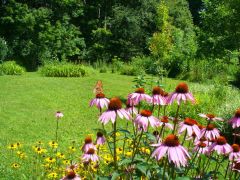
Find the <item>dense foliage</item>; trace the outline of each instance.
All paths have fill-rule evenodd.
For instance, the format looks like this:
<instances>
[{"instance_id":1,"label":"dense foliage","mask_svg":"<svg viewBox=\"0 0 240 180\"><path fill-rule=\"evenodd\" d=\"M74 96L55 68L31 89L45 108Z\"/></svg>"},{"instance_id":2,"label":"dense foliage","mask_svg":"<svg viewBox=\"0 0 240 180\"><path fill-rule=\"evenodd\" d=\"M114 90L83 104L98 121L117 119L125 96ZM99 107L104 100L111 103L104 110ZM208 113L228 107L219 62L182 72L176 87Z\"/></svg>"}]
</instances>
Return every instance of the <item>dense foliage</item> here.
<instances>
[{"instance_id":1,"label":"dense foliage","mask_svg":"<svg viewBox=\"0 0 240 180\"><path fill-rule=\"evenodd\" d=\"M54 61L70 61L79 62L86 61L93 64L99 61L109 64L116 57L120 58L122 62L129 66L129 62L136 56L141 57L149 56L153 65L149 71L149 65L145 63L148 67L144 67L148 73L168 75L174 77L181 74L181 77L188 77L195 72L195 68L192 64L204 64L211 61L214 66L220 61L225 65L229 64L231 68L227 70L231 72L230 77L239 70L235 67L239 64L240 58L239 52L240 46L239 42L240 30L239 19L240 9L238 5L240 0L221 1L213 0L177 0L173 1L165 0L149 0L127 1L123 0L115 1L106 1L72 0L58 1L54 0L46 1L41 0L35 1L5 0L7 1L1 1L0 8L1 15L0 20L0 61L12 59L23 65L29 70L34 70L40 65ZM200 71L194 80L199 80L205 71ZM128 69L134 69L134 67L128 67ZM215 72L218 74L222 72Z\"/></svg>"}]
</instances>

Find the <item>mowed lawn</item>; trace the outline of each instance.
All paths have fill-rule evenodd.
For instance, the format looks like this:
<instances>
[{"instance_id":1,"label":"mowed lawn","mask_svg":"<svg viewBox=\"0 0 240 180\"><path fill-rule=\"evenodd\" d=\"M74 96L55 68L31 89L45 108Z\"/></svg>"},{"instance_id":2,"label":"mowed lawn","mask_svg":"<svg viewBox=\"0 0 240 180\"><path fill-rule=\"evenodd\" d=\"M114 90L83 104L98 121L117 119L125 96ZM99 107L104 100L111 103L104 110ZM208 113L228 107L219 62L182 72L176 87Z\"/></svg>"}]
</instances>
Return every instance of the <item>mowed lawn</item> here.
<instances>
[{"instance_id":1,"label":"mowed lawn","mask_svg":"<svg viewBox=\"0 0 240 180\"><path fill-rule=\"evenodd\" d=\"M0 85L1 89L0 98L0 125L1 129L0 134L0 142L5 144L14 142L31 143L40 140L45 141L54 140L55 134L56 121L54 115L56 111L60 111L64 113L64 117L61 119L59 129L60 138L63 142L70 140L82 140L83 136L89 133L93 133L92 129L94 128L101 127L97 120L98 118L98 112L96 108L89 108L89 101L94 97L93 90L97 80L102 80L104 91L107 97L111 97L115 96L126 97L129 92L133 90L133 77L124 76L113 74L96 74L89 77L77 78L59 78L43 77L39 74L35 73L28 73L22 76L0 76Z\"/></svg>"},{"instance_id":2,"label":"mowed lawn","mask_svg":"<svg viewBox=\"0 0 240 180\"><path fill-rule=\"evenodd\" d=\"M61 78L43 77L37 73L27 73L22 76L0 76L0 85L1 89L0 98L0 144L6 145L10 143L19 142L27 144L31 144L39 140L47 142L55 138L56 121L54 115L56 111L62 111L65 115L60 121L59 132L60 136L59 138L63 144L72 140L75 140L81 143L85 135L94 133L93 129L102 127L98 120L98 112L96 108L89 108L89 101L94 97L93 90L97 80L102 80L104 92L108 98L116 96L126 98L128 93L134 91L133 82L134 77L108 73L97 73L88 77L76 78ZM197 113L205 113L212 112L225 118L230 116L239 105L240 94L239 90L228 87L224 88L213 85L202 85L195 83L190 83L190 88L197 100L197 104L190 109L186 108L181 109L186 111L184 115L192 117L193 116L197 117ZM168 91L173 91L178 81L169 79L166 79L165 83ZM175 108L172 108L173 116ZM149 89L151 85L148 85Z\"/></svg>"}]
</instances>

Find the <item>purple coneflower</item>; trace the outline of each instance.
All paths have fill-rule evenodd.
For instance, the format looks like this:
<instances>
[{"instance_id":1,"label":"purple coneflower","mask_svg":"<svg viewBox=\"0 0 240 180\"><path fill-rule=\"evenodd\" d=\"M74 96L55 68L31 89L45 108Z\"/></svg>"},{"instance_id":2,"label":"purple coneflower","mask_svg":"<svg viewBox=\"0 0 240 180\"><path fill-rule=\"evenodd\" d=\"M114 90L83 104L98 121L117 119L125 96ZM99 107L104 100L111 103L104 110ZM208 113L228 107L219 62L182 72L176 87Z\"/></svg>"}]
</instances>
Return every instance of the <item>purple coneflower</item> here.
<instances>
[{"instance_id":1,"label":"purple coneflower","mask_svg":"<svg viewBox=\"0 0 240 180\"><path fill-rule=\"evenodd\" d=\"M229 123L231 123L233 128L235 129L236 128L240 127L240 109L237 109L237 110L234 117L232 117L229 121Z\"/></svg>"},{"instance_id":2,"label":"purple coneflower","mask_svg":"<svg viewBox=\"0 0 240 180\"><path fill-rule=\"evenodd\" d=\"M188 85L186 83L182 82L183 83L179 83L176 88L174 92L170 94L167 100L167 104L172 104L174 100L176 100L178 104L179 106L181 102L182 101L186 102L188 100L192 102L193 103L195 103L195 100L193 96L189 91Z\"/></svg>"},{"instance_id":3,"label":"purple coneflower","mask_svg":"<svg viewBox=\"0 0 240 180\"><path fill-rule=\"evenodd\" d=\"M232 161L237 159L240 158L240 149L238 144L234 144L230 147L232 147L232 151L229 155L229 160L231 160Z\"/></svg>"},{"instance_id":4,"label":"purple coneflower","mask_svg":"<svg viewBox=\"0 0 240 180\"><path fill-rule=\"evenodd\" d=\"M204 137L203 136L207 138L208 139L215 139L220 136L218 128L217 130L213 124L209 124L209 125L201 130L201 134L200 137Z\"/></svg>"},{"instance_id":5,"label":"purple coneflower","mask_svg":"<svg viewBox=\"0 0 240 180\"><path fill-rule=\"evenodd\" d=\"M163 156L167 154L169 162L173 162L177 167L184 166L184 168L187 164L187 162L190 157L186 149L182 146L181 147L178 137L175 135L172 134L168 135L162 144L158 144L158 146L154 151L152 154L152 157L154 157L158 160L160 160Z\"/></svg>"},{"instance_id":6,"label":"purple coneflower","mask_svg":"<svg viewBox=\"0 0 240 180\"><path fill-rule=\"evenodd\" d=\"M197 125L197 121L194 121L196 120L189 118L187 118L183 121L185 122L180 122L179 125L179 134L183 133L186 130L189 137L192 136L193 133L195 133L195 135L199 138L200 138L200 134L201 134L199 127Z\"/></svg>"},{"instance_id":7,"label":"purple coneflower","mask_svg":"<svg viewBox=\"0 0 240 180\"><path fill-rule=\"evenodd\" d=\"M63 117L64 116L62 112L58 111L55 113L55 117L59 119Z\"/></svg>"},{"instance_id":8,"label":"purple coneflower","mask_svg":"<svg viewBox=\"0 0 240 180\"><path fill-rule=\"evenodd\" d=\"M217 117L213 114L204 114L200 113L199 116L203 118L205 118L209 121L222 121L224 120L220 117Z\"/></svg>"},{"instance_id":9,"label":"purple coneflower","mask_svg":"<svg viewBox=\"0 0 240 180\"><path fill-rule=\"evenodd\" d=\"M217 151L218 154L225 154L223 155L230 153L232 150L231 146L228 144L225 138L226 137L220 136L215 140L217 141L213 143L209 148L209 150L210 152L214 150Z\"/></svg>"},{"instance_id":10,"label":"purple coneflower","mask_svg":"<svg viewBox=\"0 0 240 180\"><path fill-rule=\"evenodd\" d=\"M138 128L139 129L143 129L143 131L147 131L149 124L149 122L152 127L156 127L159 126L159 121L156 117L152 116L152 112L148 110L143 110L139 113L141 114L138 114L134 122L136 126L137 124Z\"/></svg>"},{"instance_id":11,"label":"purple coneflower","mask_svg":"<svg viewBox=\"0 0 240 180\"><path fill-rule=\"evenodd\" d=\"M129 101L127 101L125 110L130 114L132 115L136 115L137 114L137 110L134 106L130 105Z\"/></svg>"},{"instance_id":12,"label":"purple coneflower","mask_svg":"<svg viewBox=\"0 0 240 180\"><path fill-rule=\"evenodd\" d=\"M72 171L76 171L79 166L78 164L72 164L68 166L67 165L66 171L68 172Z\"/></svg>"},{"instance_id":13,"label":"purple coneflower","mask_svg":"<svg viewBox=\"0 0 240 180\"><path fill-rule=\"evenodd\" d=\"M132 105L136 105L140 103L138 102L145 100L143 101L151 102L151 97L149 95L145 94L145 92L144 88L137 88L134 93L129 94L128 96L128 100L131 106Z\"/></svg>"},{"instance_id":14,"label":"purple coneflower","mask_svg":"<svg viewBox=\"0 0 240 180\"><path fill-rule=\"evenodd\" d=\"M103 145L106 141L106 140L102 132L97 132L97 136L96 143L98 145Z\"/></svg>"},{"instance_id":15,"label":"purple coneflower","mask_svg":"<svg viewBox=\"0 0 240 180\"><path fill-rule=\"evenodd\" d=\"M80 176L75 173L74 171L69 171L71 172L68 172L66 176L61 179L62 180L81 180Z\"/></svg>"},{"instance_id":16,"label":"purple coneflower","mask_svg":"<svg viewBox=\"0 0 240 180\"><path fill-rule=\"evenodd\" d=\"M166 116L162 116L160 120L159 125L160 126L166 127L172 130L173 130L173 125L169 123L169 119L168 121L169 118Z\"/></svg>"},{"instance_id":17,"label":"purple coneflower","mask_svg":"<svg viewBox=\"0 0 240 180\"><path fill-rule=\"evenodd\" d=\"M82 160L85 162L95 162L99 161L99 157L95 154L95 149L91 148L84 154L83 153Z\"/></svg>"},{"instance_id":18,"label":"purple coneflower","mask_svg":"<svg viewBox=\"0 0 240 180\"><path fill-rule=\"evenodd\" d=\"M90 104L91 108L93 105L97 105L95 106L99 109L103 109L104 107L108 107L109 101L110 100L104 97L106 96L102 93L99 93L98 95L97 93L95 98L91 100Z\"/></svg>"},{"instance_id":19,"label":"purple coneflower","mask_svg":"<svg viewBox=\"0 0 240 180\"><path fill-rule=\"evenodd\" d=\"M208 142L206 138L207 137L202 136L204 137L199 138L201 139L196 138L194 141L194 145L197 145L202 142L203 143L208 144Z\"/></svg>"},{"instance_id":20,"label":"purple coneflower","mask_svg":"<svg viewBox=\"0 0 240 180\"><path fill-rule=\"evenodd\" d=\"M164 92L161 88L157 86L158 87L154 87L152 91L152 94L151 103L155 105L166 105L166 98L163 96Z\"/></svg>"},{"instance_id":21,"label":"purple coneflower","mask_svg":"<svg viewBox=\"0 0 240 180\"><path fill-rule=\"evenodd\" d=\"M91 147L91 149L95 149L96 150L97 149L94 144L93 145L92 138L89 136L88 135L85 139L85 142L82 148L82 150L85 154Z\"/></svg>"},{"instance_id":22,"label":"purple coneflower","mask_svg":"<svg viewBox=\"0 0 240 180\"><path fill-rule=\"evenodd\" d=\"M109 104L108 106L108 110L102 113L102 114L99 119L99 121L101 121L104 125L108 123L111 120L113 124L115 121L117 116L119 116L121 119L126 118L128 120L132 119L131 118L130 114L124 109L122 107L122 103L120 99L116 97L111 99Z\"/></svg>"},{"instance_id":23,"label":"purple coneflower","mask_svg":"<svg viewBox=\"0 0 240 180\"><path fill-rule=\"evenodd\" d=\"M198 155L203 154L208 155L209 153L209 148L208 148L206 143L205 142L201 142L201 141L197 144L198 145L194 147L194 152L198 152Z\"/></svg>"}]
</instances>

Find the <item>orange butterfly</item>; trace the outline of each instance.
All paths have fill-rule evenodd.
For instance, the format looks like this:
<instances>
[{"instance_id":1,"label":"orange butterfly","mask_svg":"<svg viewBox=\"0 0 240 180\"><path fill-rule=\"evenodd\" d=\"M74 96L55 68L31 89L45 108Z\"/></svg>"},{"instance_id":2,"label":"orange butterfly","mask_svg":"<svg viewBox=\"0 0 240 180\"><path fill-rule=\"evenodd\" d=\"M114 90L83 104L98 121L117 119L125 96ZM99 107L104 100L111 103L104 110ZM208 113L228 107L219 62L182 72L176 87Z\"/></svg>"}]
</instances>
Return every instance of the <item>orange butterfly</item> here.
<instances>
[{"instance_id":1,"label":"orange butterfly","mask_svg":"<svg viewBox=\"0 0 240 180\"><path fill-rule=\"evenodd\" d=\"M98 94L103 93L103 88L102 81L100 80L98 80L93 90L94 95L95 94Z\"/></svg>"}]
</instances>

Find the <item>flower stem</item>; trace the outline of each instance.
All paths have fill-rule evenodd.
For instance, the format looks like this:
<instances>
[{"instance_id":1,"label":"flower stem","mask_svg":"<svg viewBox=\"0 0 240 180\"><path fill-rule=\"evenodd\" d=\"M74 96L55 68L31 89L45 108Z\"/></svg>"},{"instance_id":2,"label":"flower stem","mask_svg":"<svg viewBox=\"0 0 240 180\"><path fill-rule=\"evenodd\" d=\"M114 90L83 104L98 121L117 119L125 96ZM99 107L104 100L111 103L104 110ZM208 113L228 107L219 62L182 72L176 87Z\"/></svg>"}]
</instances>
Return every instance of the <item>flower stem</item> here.
<instances>
[{"instance_id":1,"label":"flower stem","mask_svg":"<svg viewBox=\"0 0 240 180\"><path fill-rule=\"evenodd\" d=\"M174 128L172 133L174 134L175 132L178 121L179 112L180 108L180 105L178 105L175 118L174 121Z\"/></svg>"},{"instance_id":2,"label":"flower stem","mask_svg":"<svg viewBox=\"0 0 240 180\"><path fill-rule=\"evenodd\" d=\"M123 154L124 154L126 141L127 136L125 131L125 134L123 146ZM128 123L127 121L126 130L128 129Z\"/></svg>"},{"instance_id":3,"label":"flower stem","mask_svg":"<svg viewBox=\"0 0 240 180\"><path fill-rule=\"evenodd\" d=\"M186 138L187 132L187 131L186 129L184 136L182 143L183 146L184 143Z\"/></svg>"},{"instance_id":4,"label":"flower stem","mask_svg":"<svg viewBox=\"0 0 240 180\"><path fill-rule=\"evenodd\" d=\"M114 152L114 167L116 171L117 167L117 161L116 146L116 120L113 125L113 131L114 135L113 133L113 138Z\"/></svg>"},{"instance_id":5,"label":"flower stem","mask_svg":"<svg viewBox=\"0 0 240 180\"><path fill-rule=\"evenodd\" d=\"M55 137L57 143L58 141L58 133L59 123L58 125L59 122L57 118L56 129L56 136Z\"/></svg>"},{"instance_id":6,"label":"flower stem","mask_svg":"<svg viewBox=\"0 0 240 180\"><path fill-rule=\"evenodd\" d=\"M224 177L226 179L228 173L230 162L230 161L229 159L226 171Z\"/></svg>"},{"instance_id":7,"label":"flower stem","mask_svg":"<svg viewBox=\"0 0 240 180\"><path fill-rule=\"evenodd\" d=\"M158 120L160 117L160 113L161 105L159 105L158 108Z\"/></svg>"},{"instance_id":8,"label":"flower stem","mask_svg":"<svg viewBox=\"0 0 240 180\"><path fill-rule=\"evenodd\" d=\"M112 157L113 157L112 149L111 148L107 137L106 136L106 141L109 149ZM102 127L105 133L105 129L103 124L102 123Z\"/></svg>"},{"instance_id":9,"label":"flower stem","mask_svg":"<svg viewBox=\"0 0 240 180\"><path fill-rule=\"evenodd\" d=\"M165 174L167 163L167 159L166 157L164 164L163 174L162 179L164 180L165 178Z\"/></svg>"},{"instance_id":10,"label":"flower stem","mask_svg":"<svg viewBox=\"0 0 240 180\"><path fill-rule=\"evenodd\" d=\"M135 147L135 151L133 152L132 161L131 161L132 163L134 159L136 154L137 154L139 143L140 145L140 141L142 137L143 133L143 129L141 127L141 132L139 138L139 139Z\"/></svg>"}]
</instances>

